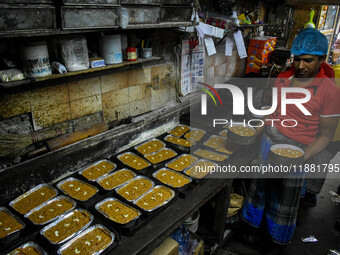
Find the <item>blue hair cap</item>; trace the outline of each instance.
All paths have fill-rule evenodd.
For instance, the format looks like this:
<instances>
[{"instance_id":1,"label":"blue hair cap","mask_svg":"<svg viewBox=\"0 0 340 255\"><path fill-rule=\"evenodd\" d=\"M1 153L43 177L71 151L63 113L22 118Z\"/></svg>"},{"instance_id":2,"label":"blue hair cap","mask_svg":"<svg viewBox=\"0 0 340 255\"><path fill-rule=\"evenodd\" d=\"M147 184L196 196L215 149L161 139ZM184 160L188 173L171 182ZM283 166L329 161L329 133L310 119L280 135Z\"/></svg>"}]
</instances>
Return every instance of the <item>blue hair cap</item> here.
<instances>
[{"instance_id":1,"label":"blue hair cap","mask_svg":"<svg viewBox=\"0 0 340 255\"><path fill-rule=\"evenodd\" d=\"M321 32L314 28L306 28L301 31L297 36L293 42L291 53L295 55L295 56L306 55L315 55L319 56L326 55L328 51L328 41L325 35L324 36Z\"/></svg>"}]
</instances>

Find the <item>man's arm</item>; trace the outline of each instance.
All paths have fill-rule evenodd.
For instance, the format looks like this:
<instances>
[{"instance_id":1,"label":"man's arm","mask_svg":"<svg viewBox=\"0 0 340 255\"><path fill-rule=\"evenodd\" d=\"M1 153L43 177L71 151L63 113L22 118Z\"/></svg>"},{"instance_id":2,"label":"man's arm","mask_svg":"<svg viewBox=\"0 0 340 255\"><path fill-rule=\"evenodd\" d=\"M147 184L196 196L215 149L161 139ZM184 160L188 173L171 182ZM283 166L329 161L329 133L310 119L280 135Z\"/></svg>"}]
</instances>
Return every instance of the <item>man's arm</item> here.
<instances>
[{"instance_id":1,"label":"man's arm","mask_svg":"<svg viewBox=\"0 0 340 255\"><path fill-rule=\"evenodd\" d=\"M320 133L316 140L307 147L305 151L305 155L304 160L306 161L323 150L329 145L333 138L339 119L339 117L320 117Z\"/></svg>"}]
</instances>

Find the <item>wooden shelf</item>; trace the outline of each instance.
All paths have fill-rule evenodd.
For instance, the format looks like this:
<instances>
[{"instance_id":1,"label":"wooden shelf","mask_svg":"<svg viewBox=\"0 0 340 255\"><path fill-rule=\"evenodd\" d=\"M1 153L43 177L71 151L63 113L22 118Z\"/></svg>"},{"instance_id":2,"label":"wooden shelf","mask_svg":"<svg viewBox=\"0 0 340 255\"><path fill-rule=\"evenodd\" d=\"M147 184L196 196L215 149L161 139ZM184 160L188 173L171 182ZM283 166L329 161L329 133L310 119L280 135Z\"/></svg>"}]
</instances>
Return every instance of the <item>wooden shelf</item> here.
<instances>
[{"instance_id":1,"label":"wooden shelf","mask_svg":"<svg viewBox=\"0 0 340 255\"><path fill-rule=\"evenodd\" d=\"M151 57L151 58L144 59L146 58L140 58L135 61L125 61L121 63L117 64L102 66L104 67L90 68L85 70L70 72L63 74L54 74L44 77L40 77L27 79L19 81L16 81L4 83L0 83L0 87L4 89L9 89L17 87L26 87L30 86L35 83L39 83L47 81L51 81L55 80L64 79L80 76L93 74L97 72L103 72L105 73L106 71L113 70L118 68L127 67L139 64L155 61L161 60L161 57Z\"/></svg>"}]
</instances>

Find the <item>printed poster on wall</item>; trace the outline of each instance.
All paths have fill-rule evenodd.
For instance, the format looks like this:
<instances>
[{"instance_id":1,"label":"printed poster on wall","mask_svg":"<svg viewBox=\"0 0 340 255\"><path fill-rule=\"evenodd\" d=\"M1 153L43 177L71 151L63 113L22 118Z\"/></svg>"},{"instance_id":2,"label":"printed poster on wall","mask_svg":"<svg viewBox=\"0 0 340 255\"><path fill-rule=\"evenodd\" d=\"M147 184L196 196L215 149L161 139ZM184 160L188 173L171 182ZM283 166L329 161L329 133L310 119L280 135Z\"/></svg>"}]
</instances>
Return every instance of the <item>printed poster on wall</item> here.
<instances>
[{"instance_id":1,"label":"printed poster on wall","mask_svg":"<svg viewBox=\"0 0 340 255\"><path fill-rule=\"evenodd\" d=\"M181 92L183 96L187 95L187 94L196 90L196 82L204 82L204 71L205 53L205 49L204 44L200 44L195 47L192 52L191 65L189 60L190 56L189 50L190 52L189 40L182 40L181 65Z\"/></svg>"}]
</instances>

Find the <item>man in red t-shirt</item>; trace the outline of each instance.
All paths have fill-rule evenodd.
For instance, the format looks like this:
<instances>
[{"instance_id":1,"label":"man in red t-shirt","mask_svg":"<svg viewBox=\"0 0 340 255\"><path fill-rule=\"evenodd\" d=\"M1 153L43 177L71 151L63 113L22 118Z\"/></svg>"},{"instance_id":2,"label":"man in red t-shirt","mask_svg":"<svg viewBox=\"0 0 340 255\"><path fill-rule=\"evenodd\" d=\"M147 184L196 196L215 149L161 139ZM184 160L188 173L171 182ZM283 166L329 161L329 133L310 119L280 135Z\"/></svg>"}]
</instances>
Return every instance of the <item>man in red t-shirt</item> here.
<instances>
[{"instance_id":1,"label":"man in red t-shirt","mask_svg":"<svg viewBox=\"0 0 340 255\"><path fill-rule=\"evenodd\" d=\"M286 115L281 114L281 105L279 104L276 110L268 119L275 119L280 121L267 123L261 142L260 155L259 160L262 165L266 162L270 146L276 143L283 143L295 145L305 150L304 162L316 164L328 163L331 158L325 149L331 143L340 115L340 89L325 75L325 71L322 65L328 50L328 42L326 37L317 30L309 28L303 30L294 40L291 52L294 56L294 68L289 71L281 73L275 81L275 85L278 89L278 102L281 102L281 88L288 87L303 88L310 91L311 97L309 101L302 104L310 114L304 114L295 104L287 104ZM254 179L252 183L241 214L242 219L251 226L258 228L261 224L265 225L274 245L275 249L267 254L279 254L283 247L292 239L295 229L301 191L304 183L304 178L300 177L281 179ZM301 93L287 93L287 99L296 99L303 98L307 95ZM285 127L281 125L281 120L285 120L286 125L295 127Z\"/></svg>"}]
</instances>

